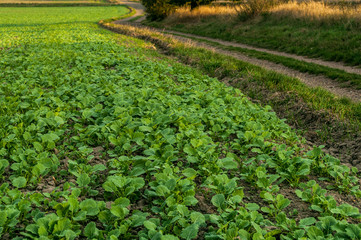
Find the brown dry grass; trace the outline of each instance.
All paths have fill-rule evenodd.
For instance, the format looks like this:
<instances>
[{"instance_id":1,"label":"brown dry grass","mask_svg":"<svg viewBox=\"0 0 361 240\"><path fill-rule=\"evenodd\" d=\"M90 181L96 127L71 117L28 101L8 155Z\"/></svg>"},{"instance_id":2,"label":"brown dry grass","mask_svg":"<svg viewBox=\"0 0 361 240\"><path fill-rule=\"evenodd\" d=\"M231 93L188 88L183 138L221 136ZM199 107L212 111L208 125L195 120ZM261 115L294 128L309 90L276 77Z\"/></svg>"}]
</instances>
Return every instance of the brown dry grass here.
<instances>
[{"instance_id":1,"label":"brown dry grass","mask_svg":"<svg viewBox=\"0 0 361 240\"><path fill-rule=\"evenodd\" d=\"M334 22L342 20L355 20L361 23L361 7L342 7L326 5L325 3L312 1L308 2L302 2L292 1L294 2L284 3L274 7L269 11L272 16L278 18L289 18L323 22ZM185 7L180 8L166 19L166 22L171 23L179 23L190 22L194 23L207 20L208 19L215 19L223 22L234 21L245 9L241 6L201 6L191 12L189 8Z\"/></svg>"},{"instance_id":2,"label":"brown dry grass","mask_svg":"<svg viewBox=\"0 0 361 240\"><path fill-rule=\"evenodd\" d=\"M344 20L355 20L361 23L361 7L345 7L329 6L324 3L311 1L312 2L304 2L302 3L292 2L274 7L271 11L271 15L278 17L283 17L323 22L332 22Z\"/></svg>"},{"instance_id":3,"label":"brown dry grass","mask_svg":"<svg viewBox=\"0 0 361 240\"><path fill-rule=\"evenodd\" d=\"M225 21L232 19L233 19L237 16L237 12L235 8L236 7L228 6L200 6L192 11L191 12L189 7L183 7L179 8L172 14L167 18L167 22L197 22L202 20L203 19L212 18L216 18Z\"/></svg>"}]
</instances>

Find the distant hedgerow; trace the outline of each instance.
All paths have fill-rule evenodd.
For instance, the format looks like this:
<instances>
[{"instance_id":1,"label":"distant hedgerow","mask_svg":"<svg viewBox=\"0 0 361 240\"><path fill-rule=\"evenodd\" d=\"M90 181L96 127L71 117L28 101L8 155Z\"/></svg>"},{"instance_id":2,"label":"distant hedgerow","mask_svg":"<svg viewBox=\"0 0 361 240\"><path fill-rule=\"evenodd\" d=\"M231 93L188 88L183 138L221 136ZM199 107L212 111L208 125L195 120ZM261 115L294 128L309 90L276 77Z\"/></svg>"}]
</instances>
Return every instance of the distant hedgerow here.
<instances>
[{"instance_id":1,"label":"distant hedgerow","mask_svg":"<svg viewBox=\"0 0 361 240\"><path fill-rule=\"evenodd\" d=\"M142 4L145 6L147 14L148 14L148 18L152 20L156 20L163 19L173 12L177 7L186 5L190 5L191 9L191 10L199 6L200 5L208 4L215 0L190 0L192 1L186 0L142 0Z\"/></svg>"}]
</instances>

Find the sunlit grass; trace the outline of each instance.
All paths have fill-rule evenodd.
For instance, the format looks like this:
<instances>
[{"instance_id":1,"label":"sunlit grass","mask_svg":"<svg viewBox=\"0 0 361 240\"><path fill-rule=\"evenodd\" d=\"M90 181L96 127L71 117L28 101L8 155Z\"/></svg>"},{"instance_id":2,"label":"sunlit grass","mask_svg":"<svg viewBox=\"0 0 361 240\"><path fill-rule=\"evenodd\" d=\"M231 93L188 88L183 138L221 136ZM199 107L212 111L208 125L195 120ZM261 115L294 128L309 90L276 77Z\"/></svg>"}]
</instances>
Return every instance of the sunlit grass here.
<instances>
[{"instance_id":1,"label":"sunlit grass","mask_svg":"<svg viewBox=\"0 0 361 240\"><path fill-rule=\"evenodd\" d=\"M276 17L285 17L299 19L304 19L313 21L328 22L332 22L346 20L356 20L361 23L361 7L349 7L329 6L322 2L316 2L312 1L310 2L304 2L302 3L292 2L274 7L271 11L271 14Z\"/></svg>"},{"instance_id":2,"label":"sunlit grass","mask_svg":"<svg viewBox=\"0 0 361 240\"><path fill-rule=\"evenodd\" d=\"M201 21L201 19L208 18L216 17L218 18L222 18L222 20L229 20L234 19L237 15L237 10L232 6L212 6L206 5L208 6L201 6L197 8L192 11L190 11L189 7L182 7L177 9L176 12L171 15L167 18L167 21L172 22L184 22Z\"/></svg>"},{"instance_id":3,"label":"sunlit grass","mask_svg":"<svg viewBox=\"0 0 361 240\"><path fill-rule=\"evenodd\" d=\"M346 20L357 20L357 22L361 22L361 7L344 7L333 5L335 6L328 5L322 2L317 2L313 1L300 3L296 1L292 1L292 2L280 4L272 8L269 13L272 17L281 18L285 17L289 18L332 23L332 22ZM192 22L194 23L202 21L208 18L216 18L222 21L232 21L236 20L238 16L242 14L245 9L242 5L236 6L237 5L231 6L207 5L209 6L202 6L192 11L190 11L189 7L183 7L179 8L171 15L165 21L171 23L179 22L177 23Z\"/></svg>"}]
</instances>

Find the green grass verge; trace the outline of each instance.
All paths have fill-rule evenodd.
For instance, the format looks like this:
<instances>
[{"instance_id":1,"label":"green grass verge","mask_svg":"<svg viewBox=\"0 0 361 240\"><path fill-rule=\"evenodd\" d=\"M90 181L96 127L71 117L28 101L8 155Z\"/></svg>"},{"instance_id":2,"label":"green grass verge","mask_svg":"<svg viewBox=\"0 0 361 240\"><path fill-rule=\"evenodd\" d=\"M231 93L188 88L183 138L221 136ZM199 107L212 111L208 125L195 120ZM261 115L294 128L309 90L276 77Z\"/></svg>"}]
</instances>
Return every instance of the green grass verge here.
<instances>
[{"instance_id":1,"label":"green grass verge","mask_svg":"<svg viewBox=\"0 0 361 240\"><path fill-rule=\"evenodd\" d=\"M315 110L325 110L330 112L338 118L353 122L361 126L361 103L353 103L347 99L338 97L327 91L320 88L311 88L301 82L295 78L288 77L284 75L269 71L245 62L220 54L214 53L205 49L188 47L181 45L174 45L177 46L171 50L178 56L185 58L197 59L193 62L207 73L216 73L221 68L223 72L219 77L227 77L248 76L251 71L252 73L251 79L262 84L266 84L267 88L273 89L276 91L286 92L290 91L294 92ZM273 58L273 55L267 54L258 54L258 52L250 50L244 50L244 52L253 56L268 60L272 59L276 59L291 66L301 66L301 63L297 61L290 61L282 57ZM353 74L342 73L342 71L335 70L335 74L330 76L336 76L340 78L349 79ZM325 72L327 68L320 67L313 71L320 73ZM303 68L297 67L298 71ZM312 71L307 68L307 71ZM243 51L243 49L236 49Z\"/></svg>"},{"instance_id":2,"label":"green grass verge","mask_svg":"<svg viewBox=\"0 0 361 240\"><path fill-rule=\"evenodd\" d=\"M145 15L140 15L138 16L133 18L128 21L133 22L134 22L139 19L143 17Z\"/></svg>"},{"instance_id":3,"label":"green grass verge","mask_svg":"<svg viewBox=\"0 0 361 240\"><path fill-rule=\"evenodd\" d=\"M297 102L299 98L316 113L320 112L326 112L328 116L323 120L327 121L333 119L343 125L347 126L345 132L342 137L350 137L349 132L358 132L361 125L361 104L352 102L345 98L340 98L320 88L311 88L301 82L297 79L289 77L237 60L234 58L211 52L203 49L185 46L184 44L174 44L172 39L163 37L161 40L158 34L148 31L144 31L144 33L136 34L137 29L133 29L134 33L124 30L125 34L136 35L140 35L141 38L150 39L156 44L182 59L183 62L189 63L201 69L207 74L221 78L226 78L247 79L247 81L254 82L275 93L291 93L290 102L271 101L267 103L276 108L280 105L292 105L292 101ZM259 94L257 88L253 92L251 88L249 93L252 98L257 98ZM338 126L324 126L330 130L323 132L331 132ZM288 114L284 114L291 119L293 113ZM265 99L258 99L261 101Z\"/></svg>"},{"instance_id":4,"label":"green grass verge","mask_svg":"<svg viewBox=\"0 0 361 240\"><path fill-rule=\"evenodd\" d=\"M149 23L153 26L189 33L231 41L235 41L259 47L277 50L300 55L332 61L341 61L351 65L361 65L361 58L359 46L361 39L359 24L353 21L328 24L285 18L283 19L275 18L270 15L264 15L255 20L251 20L244 22L238 20L230 21L222 21L221 19L213 18L201 19L200 21L181 23L171 23L166 21Z\"/></svg>"},{"instance_id":5,"label":"green grass verge","mask_svg":"<svg viewBox=\"0 0 361 240\"><path fill-rule=\"evenodd\" d=\"M176 54L185 58L189 57L192 59L196 59L197 64L207 72L212 72L216 73L218 69L222 69L224 77L248 76L251 72L251 79L265 85L269 88L282 92L293 91L299 96L315 110L323 110L330 111L341 119L350 120L361 126L361 103L353 103L346 99L336 97L336 96L329 92L320 88L311 88L301 82L297 79L280 74L240 61L233 58L201 49L181 48L176 49Z\"/></svg>"},{"instance_id":6,"label":"green grass verge","mask_svg":"<svg viewBox=\"0 0 361 240\"><path fill-rule=\"evenodd\" d=\"M225 46L216 42L198 38L186 36L179 34L172 33L173 35L177 35L192 39L200 42L204 42L210 45L215 46L222 49L240 52L245 55L259 59L270 61L279 64L281 64L292 69L307 73L318 75L322 75L334 80L344 83L344 87L352 87L357 89L361 89L361 75L349 73L345 72L345 71L328 67L312 63L309 63L294 59L282 56L279 56L254 50L242 48L241 47Z\"/></svg>"}]
</instances>

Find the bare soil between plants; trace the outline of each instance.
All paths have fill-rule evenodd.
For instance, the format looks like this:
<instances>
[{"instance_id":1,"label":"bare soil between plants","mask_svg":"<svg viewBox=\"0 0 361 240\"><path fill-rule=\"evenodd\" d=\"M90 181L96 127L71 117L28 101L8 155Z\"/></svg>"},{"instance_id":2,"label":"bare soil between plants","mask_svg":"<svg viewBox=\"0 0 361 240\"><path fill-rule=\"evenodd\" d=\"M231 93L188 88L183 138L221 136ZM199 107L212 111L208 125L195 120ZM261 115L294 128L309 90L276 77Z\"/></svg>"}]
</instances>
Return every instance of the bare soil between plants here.
<instances>
[{"instance_id":1,"label":"bare soil between plants","mask_svg":"<svg viewBox=\"0 0 361 240\"><path fill-rule=\"evenodd\" d=\"M231 79L223 76L221 72L207 73L213 77L217 77L228 85L238 88L244 93L249 96L251 100L262 105L271 105L280 118L286 118L289 125L301 133L310 147L324 145L324 152L336 157L345 165L357 167L361 172L361 130L359 126L353 126L348 123L343 122L324 111L315 111L294 92L278 92L270 89L255 82L250 81L252 76L244 78L235 78ZM207 48L219 53L231 56L236 58L292 77L296 77L310 86L324 88L337 95L348 97L355 101L361 101L361 91L342 87L335 81L323 76L318 76L299 72L288 68L280 64L276 64L271 62L252 58L241 54L212 47L201 42L191 41L189 38L172 35L170 36L184 42ZM140 36L136 34L131 34L111 29L116 32L130 35L151 42L164 54L175 58L185 64L193 66L197 66L197 59L183 59L173 54L167 43L163 43L159 39L155 39L150 36ZM329 63L329 67L335 64L340 68L355 68L344 66L339 63ZM142 25L133 23L132 26L144 28ZM115 22L119 24L131 24L124 22ZM313 62L319 64L318 59ZM151 30L159 32L156 28Z\"/></svg>"},{"instance_id":2,"label":"bare soil between plants","mask_svg":"<svg viewBox=\"0 0 361 240\"><path fill-rule=\"evenodd\" d=\"M252 101L257 102L262 105L271 105L273 109L281 119L287 119L286 123L296 130L301 131L301 135L307 140L307 145L312 146L319 146L323 144L325 152L340 159L341 162L350 167L357 167L361 172L361 129L357 126L353 126L343 122L324 111L316 111L310 107L296 94L292 92L277 92L269 89L265 86L260 85L247 79L235 78L227 81L229 85L239 88L244 94L253 96Z\"/></svg>"},{"instance_id":3,"label":"bare soil between plants","mask_svg":"<svg viewBox=\"0 0 361 240\"><path fill-rule=\"evenodd\" d=\"M343 163L349 166L354 166L361 170L361 130L359 126L353 126L352 124L341 121L326 111L316 111L309 106L303 99L294 92L279 92L270 89L266 86L253 81L252 73L248 76L232 78L223 74L223 69L219 69L214 72L204 72L212 77L216 77L228 85L239 89L245 94L250 97L251 101L256 102L262 105L271 105L274 110L281 119L287 119L287 123L296 130L307 140L307 145L311 147L325 145L324 151L338 158ZM153 43L160 52L166 55L176 59L176 60L188 65L201 68L198 64L198 59L177 56L174 52L169 44L159 39L146 34L139 34L131 30L134 26L123 24L121 28L105 27L108 29L118 33L132 36Z\"/></svg>"},{"instance_id":4,"label":"bare soil between plants","mask_svg":"<svg viewBox=\"0 0 361 240\"><path fill-rule=\"evenodd\" d=\"M354 166L361 170L361 130L358 126L353 127L332 117L327 112L316 111L308 106L300 97L293 93L283 93L271 91L265 87L255 83L251 83L246 79L232 79L229 83L229 79L222 79L228 84L241 89L247 95L254 94L257 98L250 99L263 105L271 104L277 115L281 118L286 118L289 125L296 129L301 131L306 140L308 145L312 146L325 145L324 151L338 158L345 164L349 166ZM324 61L316 59L312 59L300 56L257 48L242 44L229 42L225 41L172 31L160 31L166 34L175 33L170 36L181 41L189 43L212 50L219 53L234 57L240 60L251 63L282 74L297 78L309 86L314 87L320 87L329 91L338 96L349 98L356 102L361 101L361 90L352 89L343 87L337 82L324 76L305 73L300 72L272 62L249 57L240 53L212 47L203 42L193 41L186 37L203 39L216 42L222 45L240 47L292 58L303 61L317 64L346 71L347 72L361 74L361 68L346 66L341 63ZM158 41L153 41L150 39L146 39L161 48L165 47ZM183 60L184 63L192 65L188 60ZM130 2L133 6L142 4ZM134 26L145 27L139 24L132 24ZM144 9L143 7L140 14L144 14ZM116 22L114 23L125 24L125 22ZM125 4L130 1L121 1ZM151 29L155 31L159 31L158 29Z\"/></svg>"}]
</instances>

